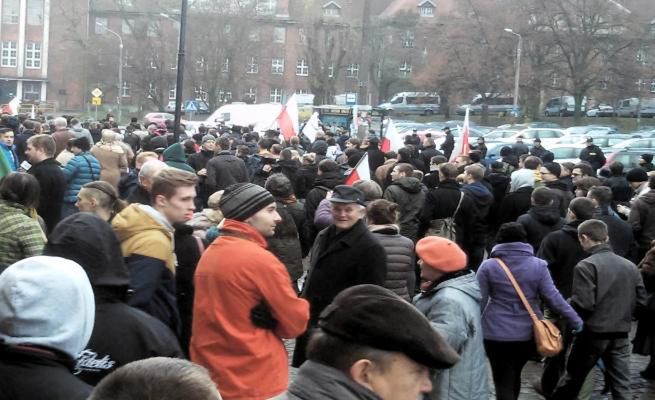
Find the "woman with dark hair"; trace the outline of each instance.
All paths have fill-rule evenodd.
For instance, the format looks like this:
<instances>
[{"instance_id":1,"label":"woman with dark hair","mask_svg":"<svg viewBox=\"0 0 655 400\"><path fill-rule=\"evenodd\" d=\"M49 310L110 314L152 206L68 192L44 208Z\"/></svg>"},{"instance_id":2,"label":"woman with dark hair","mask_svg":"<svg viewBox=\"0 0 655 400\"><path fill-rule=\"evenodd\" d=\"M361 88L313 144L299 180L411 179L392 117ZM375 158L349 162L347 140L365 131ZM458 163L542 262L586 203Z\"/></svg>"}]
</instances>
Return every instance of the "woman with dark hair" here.
<instances>
[{"instance_id":1,"label":"woman with dark hair","mask_svg":"<svg viewBox=\"0 0 655 400\"><path fill-rule=\"evenodd\" d=\"M515 400L519 397L521 382L521 372L524 366L537 352L533 336L533 322L523 305L513 285L497 259L501 260L506 264L518 283L539 319L543 319L540 307L542 299L551 311L564 317L572 331L580 331L584 323L555 287L545 261L534 256L533 249L527 242L525 229L520 223L512 222L501 225L496 239L497 245L493 247L489 258L480 265L477 276L481 291L482 323L486 351L490 362L498 400Z\"/></svg>"},{"instance_id":2,"label":"woman with dark hair","mask_svg":"<svg viewBox=\"0 0 655 400\"><path fill-rule=\"evenodd\" d=\"M37 219L35 210L38 204L40 189L38 181L31 174L17 172L8 174L0 182L0 273L10 265L25 258L40 255L45 243L45 236Z\"/></svg>"},{"instance_id":3,"label":"woman with dark hair","mask_svg":"<svg viewBox=\"0 0 655 400\"><path fill-rule=\"evenodd\" d=\"M387 258L387 272L384 287L391 290L409 302L414 294L416 279L415 265L414 244L411 239L400 235L398 220L399 211L397 204L383 199L379 199L371 202L367 207L367 218L368 228L384 247Z\"/></svg>"},{"instance_id":4,"label":"woman with dark hair","mask_svg":"<svg viewBox=\"0 0 655 400\"><path fill-rule=\"evenodd\" d=\"M97 215L105 221L110 222L116 214L126 207L126 203L119 198L117 190L111 184L104 181L93 181L83 185L80 190L77 196L75 205L80 212L89 212Z\"/></svg>"},{"instance_id":5,"label":"woman with dark hair","mask_svg":"<svg viewBox=\"0 0 655 400\"><path fill-rule=\"evenodd\" d=\"M76 212L77 212L76 203L79 192L84 185L99 179L101 172L101 166L99 162L90 152L91 145L86 137L75 138L70 140L71 152L75 155L66 165L63 169L63 173L66 181L66 188L62 213L62 219Z\"/></svg>"}]
</instances>

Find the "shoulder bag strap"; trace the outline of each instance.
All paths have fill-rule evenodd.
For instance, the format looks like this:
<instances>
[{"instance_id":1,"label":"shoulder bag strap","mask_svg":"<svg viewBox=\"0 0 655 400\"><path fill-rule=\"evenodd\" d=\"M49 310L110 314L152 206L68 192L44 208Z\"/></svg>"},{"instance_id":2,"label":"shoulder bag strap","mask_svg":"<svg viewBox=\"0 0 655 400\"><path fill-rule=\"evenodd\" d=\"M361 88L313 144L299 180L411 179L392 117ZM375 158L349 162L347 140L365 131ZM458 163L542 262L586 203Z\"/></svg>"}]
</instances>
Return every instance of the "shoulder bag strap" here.
<instances>
[{"instance_id":1,"label":"shoulder bag strap","mask_svg":"<svg viewBox=\"0 0 655 400\"><path fill-rule=\"evenodd\" d=\"M83 155L82 157L84 158L89 168L90 173L93 181L96 181L97 179L93 171L92 165L87 157Z\"/></svg>"},{"instance_id":2,"label":"shoulder bag strap","mask_svg":"<svg viewBox=\"0 0 655 400\"><path fill-rule=\"evenodd\" d=\"M514 287L518 295L531 318L536 324L538 321L537 317L532 307L526 298L523 292L515 278L505 263L499 258L494 258L504 271Z\"/></svg>"},{"instance_id":3,"label":"shoulder bag strap","mask_svg":"<svg viewBox=\"0 0 655 400\"><path fill-rule=\"evenodd\" d=\"M464 193L460 191L460 196L458 204L455 211L454 212L451 218L453 218L454 219L458 212L460 208L464 197Z\"/></svg>"}]
</instances>

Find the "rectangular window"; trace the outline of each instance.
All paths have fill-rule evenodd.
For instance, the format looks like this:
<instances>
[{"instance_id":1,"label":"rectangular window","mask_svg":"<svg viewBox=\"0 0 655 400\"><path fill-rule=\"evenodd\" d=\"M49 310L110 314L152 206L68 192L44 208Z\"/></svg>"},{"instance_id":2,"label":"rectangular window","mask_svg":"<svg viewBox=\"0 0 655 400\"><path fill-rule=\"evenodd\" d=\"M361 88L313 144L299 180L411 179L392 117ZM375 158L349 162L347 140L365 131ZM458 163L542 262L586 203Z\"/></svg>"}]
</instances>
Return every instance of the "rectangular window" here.
<instances>
[{"instance_id":1,"label":"rectangular window","mask_svg":"<svg viewBox=\"0 0 655 400\"><path fill-rule=\"evenodd\" d=\"M206 102L208 98L208 93L204 89L202 86L197 86L199 87L194 88L195 98L196 101Z\"/></svg>"},{"instance_id":2,"label":"rectangular window","mask_svg":"<svg viewBox=\"0 0 655 400\"><path fill-rule=\"evenodd\" d=\"M257 88L250 87L248 90L245 94L245 99L243 99L252 103L256 103L257 101Z\"/></svg>"},{"instance_id":3,"label":"rectangular window","mask_svg":"<svg viewBox=\"0 0 655 400\"><path fill-rule=\"evenodd\" d=\"M650 87L650 91L651 93L655 93L655 80L652 80L651 83Z\"/></svg>"},{"instance_id":4,"label":"rectangular window","mask_svg":"<svg viewBox=\"0 0 655 400\"><path fill-rule=\"evenodd\" d=\"M28 101L36 101L40 100L41 88L41 82L23 82L23 100Z\"/></svg>"},{"instance_id":5,"label":"rectangular window","mask_svg":"<svg viewBox=\"0 0 655 400\"><path fill-rule=\"evenodd\" d=\"M3 41L1 47L0 67L17 67L17 42L13 41Z\"/></svg>"},{"instance_id":6,"label":"rectangular window","mask_svg":"<svg viewBox=\"0 0 655 400\"><path fill-rule=\"evenodd\" d=\"M279 43L285 43L286 39L286 28L284 27L275 27L274 30L274 42Z\"/></svg>"},{"instance_id":7,"label":"rectangular window","mask_svg":"<svg viewBox=\"0 0 655 400\"><path fill-rule=\"evenodd\" d=\"M295 92L295 94L301 95L308 94L309 92L308 90L304 89L296 89Z\"/></svg>"},{"instance_id":8,"label":"rectangular window","mask_svg":"<svg viewBox=\"0 0 655 400\"><path fill-rule=\"evenodd\" d=\"M258 15L271 15L275 14L277 6L277 0L257 0L256 7L256 11Z\"/></svg>"},{"instance_id":9,"label":"rectangular window","mask_svg":"<svg viewBox=\"0 0 655 400\"><path fill-rule=\"evenodd\" d=\"M130 35L132 34L132 29L135 25L135 21L132 19L128 19L126 20L122 20L122 24L121 31L123 34Z\"/></svg>"},{"instance_id":10,"label":"rectangular window","mask_svg":"<svg viewBox=\"0 0 655 400\"><path fill-rule=\"evenodd\" d=\"M230 59L226 57L222 65L221 70L222 73L229 73L230 65Z\"/></svg>"},{"instance_id":11,"label":"rectangular window","mask_svg":"<svg viewBox=\"0 0 655 400\"><path fill-rule=\"evenodd\" d=\"M434 15L434 7L431 5L425 5L419 7L419 15L422 17L433 17Z\"/></svg>"},{"instance_id":12,"label":"rectangular window","mask_svg":"<svg viewBox=\"0 0 655 400\"><path fill-rule=\"evenodd\" d=\"M232 100L232 95L231 91L221 91L223 90L219 91L219 101L222 102L228 102Z\"/></svg>"},{"instance_id":13,"label":"rectangular window","mask_svg":"<svg viewBox=\"0 0 655 400\"><path fill-rule=\"evenodd\" d=\"M2 0L2 23L7 24L19 24L19 12L20 0Z\"/></svg>"},{"instance_id":14,"label":"rectangular window","mask_svg":"<svg viewBox=\"0 0 655 400\"><path fill-rule=\"evenodd\" d=\"M415 44L414 45L415 39L415 33L412 31L405 31L402 36L401 39L403 49L404 48L413 48Z\"/></svg>"},{"instance_id":15,"label":"rectangular window","mask_svg":"<svg viewBox=\"0 0 655 400\"><path fill-rule=\"evenodd\" d=\"M41 43L31 42L26 43L25 62L25 68L36 69L41 68Z\"/></svg>"},{"instance_id":16,"label":"rectangular window","mask_svg":"<svg viewBox=\"0 0 655 400\"><path fill-rule=\"evenodd\" d=\"M176 86L170 86L169 89L168 96L169 100L175 100L176 98Z\"/></svg>"},{"instance_id":17,"label":"rectangular window","mask_svg":"<svg viewBox=\"0 0 655 400\"><path fill-rule=\"evenodd\" d=\"M28 0L27 5L27 25L38 26L43 25L44 7L44 0Z\"/></svg>"},{"instance_id":18,"label":"rectangular window","mask_svg":"<svg viewBox=\"0 0 655 400\"><path fill-rule=\"evenodd\" d=\"M249 41L252 42L259 42L260 40L260 29L255 27L249 34Z\"/></svg>"},{"instance_id":19,"label":"rectangular window","mask_svg":"<svg viewBox=\"0 0 655 400\"><path fill-rule=\"evenodd\" d=\"M204 71L205 69L206 63L204 57L200 57L200 58L196 60L196 71Z\"/></svg>"},{"instance_id":20,"label":"rectangular window","mask_svg":"<svg viewBox=\"0 0 655 400\"><path fill-rule=\"evenodd\" d=\"M346 71L347 73L347 77L352 78L356 78L358 77L359 69L359 64L355 63L349 65Z\"/></svg>"},{"instance_id":21,"label":"rectangular window","mask_svg":"<svg viewBox=\"0 0 655 400\"><path fill-rule=\"evenodd\" d=\"M298 76L308 76L309 69L309 65L305 59L301 59L297 61L296 74Z\"/></svg>"},{"instance_id":22,"label":"rectangular window","mask_svg":"<svg viewBox=\"0 0 655 400\"><path fill-rule=\"evenodd\" d=\"M304 29L303 28L299 28L298 31L298 40L300 44L305 44L307 41L307 37Z\"/></svg>"},{"instance_id":23,"label":"rectangular window","mask_svg":"<svg viewBox=\"0 0 655 400\"><path fill-rule=\"evenodd\" d=\"M121 97L130 97L130 93L131 85L129 82L124 81L122 85L121 92Z\"/></svg>"},{"instance_id":24,"label":"rectangular window","mask_svg":"<svg viewBox=\"0 0 655 400\"><path fill-rule=\"evenodd\" d=\"M156 94L156 89L155 85L151 82L150 83L149 81L148 86L146 93L146 97L149 99L151 99L153 98L153 94Z\"/></svg>"},{"instance_id":25,"label":"rectangular window","mask_svg":"<svg viewBox=\"0 0 655 400\"><path fill-rule=\"evenodd\" d=\"M328 76L329 78L333 78L334 76L334 72L335 68L334 63L331 63L328 68Z\"/></svg>"},{"instance_id":26,"label":"rectangular window","mask_svg":"<svg viewBox=\"0 0 655 400\"><path fill-rule=\"evenodd\" d=\"M412 71L412 65L406 61L405 61L400 65L399 69L399 73L401 77L406 78L410 76Z\"/></svg>"},{"instance_id":27,"label":"rectangular window","mask_svg":"<svg viewBox=\"0 0 655 400\"><path fill-rule=\"evenodd\" d=\"M273 103L281 103L282 99L282 90L278 88L272 88L270 91L270 102Z\"/></svg>"},{"instance_id":28,"label":"rectangular window","mask_svg":"<svg viewBox=\"0 0 655 400\"><path fill-rule=\"evenodd\" d=\"M255 57L251 57L248 62L247 65L246 73L249 74L257 74L258 72L258 67L257 60Z\"/></svg>"},{"instance_id":29,"label":"rectangular window","mask_svg":"<svg viewBox=\"0 0 655 400\"><path fill-rule=\"evenodd\" d=\"M96 17L95 19L94 30L95 34L102 35L106 33L107 32L108 24L108 19L104 17Z\"/></svg>"},{"instance_id":30,"label":"rectangular window","mask_svg":"<svg viewBox=\"0 0 655 400\"><path fill-rule=\"evenodd\" d=\"M341 15L341 11L339 7L334 4L332 4L329 6L324 8L324 16L331 17L338 17Z\"/></svg>"},{"instance_id":31,"label":"rectangular window","mask_svg":"<svg viewBox=\"0 0 655 400\"><path fill-rule=\"evenodd\" d=\"M284 59L274 59L276 58L272 59L272 66L271 70L272 74L283 74L284 72Z\"/></svg>"}]
</instances>

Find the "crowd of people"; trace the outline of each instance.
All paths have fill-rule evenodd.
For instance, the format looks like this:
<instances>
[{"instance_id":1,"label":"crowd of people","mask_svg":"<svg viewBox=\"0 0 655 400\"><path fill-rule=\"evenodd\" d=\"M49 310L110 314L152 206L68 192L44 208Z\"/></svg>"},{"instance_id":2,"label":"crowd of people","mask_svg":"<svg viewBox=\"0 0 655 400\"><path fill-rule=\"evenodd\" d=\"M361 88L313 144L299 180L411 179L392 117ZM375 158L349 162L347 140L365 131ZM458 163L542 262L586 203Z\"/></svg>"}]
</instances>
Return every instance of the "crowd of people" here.
<instances>
[{"instance_id":1,"label":"crowd of people","mask_svg":"<svg viewBox=\"0 0 655 400\"><path fill-rule=\"evenodd\" d=\"M255 132L248 127L199 128L199 133L176 138L166 126L151 124L144 128L134 119L123 133L111 118L87 127L75 119L61 117L45 122L4 115L0 127L3 169L0 193L0 399L143 399L175 394L181 399L489 399L492 388L499 400L519 399L522 370L529 360L543 360L543 376L534 386L549 399L590 399L597 361L602 360L606 387L616 399L631 399L630 353L652 357L641 378L655 381L655 182L651 154L643 154L641 167L626 171L619 161L605 167L605 157L590 139L579 164L557 163L537 138L531 151L521 138L501 150L501 158L487 164L484 139L461 154L453 154L455 139L447 128L442 146L434 137L408 133L403 148L383 153L380 135L373 131L363 138L325 128L312 143L303 135L284 140L277 131ZM566 350L544 360L537 352L532 318L511 281L515 279L537 317L549 319L559 326ZM365 159L372 179L345 184L348 175ZM288 347L292 338L296 378L289 382ZM630 335L634 319L639 321L635 338Z\"/></svg>"}]
</instances>

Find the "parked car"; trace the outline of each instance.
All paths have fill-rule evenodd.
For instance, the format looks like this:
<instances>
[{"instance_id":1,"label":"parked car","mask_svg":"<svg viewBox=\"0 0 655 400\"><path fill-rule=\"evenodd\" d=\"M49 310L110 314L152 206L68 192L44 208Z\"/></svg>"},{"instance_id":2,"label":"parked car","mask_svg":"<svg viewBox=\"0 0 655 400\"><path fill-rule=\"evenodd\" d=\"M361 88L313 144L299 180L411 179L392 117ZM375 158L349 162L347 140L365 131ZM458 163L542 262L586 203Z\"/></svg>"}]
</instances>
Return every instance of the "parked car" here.
<instances>
[{"instance_id":1,"label":"parked car","mask_svg":"<svg viewBox=\"0 0 655 400\"><path fill-rule=\"evenodd\" d=\"M530 142L538 137L542 140L542 145L546 147L555 143L560 138L566 135L565 131L560 129L546 128L527 128L529 129L517 130L499 130L491 132L485 136L485 140L492 141L500 141L513 144L518 136L523 136L523 138L526 142Z\"/></svg>"},{"instance_id":2,"label":"parked car","mask_svg":"<svg viewBox=\"0 0 655 400\"><path fill-rule=\"evenodd\" d=\"M635 138L635 135L625 134L616 134L612 135L600 134L588 134L584 135L575 135L565 136L557 140L555 144L559 145L572 144L585 144L588 137L592 137L595 145L599 146L603 150L610 148L617 144L629 139Z\"/></svg>"},{"instance_id":3,"label":"parked car","mask_svg":"<svg viewBox=\"0 0 655 400\"><path fill-rule=\"evenodd\" d=\"M588 110L587 109L586 115L589 117L611 117L615 116L615 112L614 108L610 105L604 104L599 104Z\"/></svg>"},{"instance_id":4,"label":"parked car","mask_svg":"<svg viewBox=\"0 0 655 400\"><path fill-rule=\"evenodd\" d=\"M575 100L574 96L560 96L551 98L546 104L544 111L544 115L547 117L554 116L558 116L562 117L574 115L575 111ZM582 101L581 108L582 113L586 112L586 107L587 99L585 96Z\"/></svg>"},{"instance_id":5,"label":"parked car","mask_svg":"<svg viewBox=\"0 0 655 400\"><path fill-rule=\"evenodd\" d=\"M612 149L616 150L627 149L648 149L655 148L655 137L650 138L634 138L625 140L618 143L612 146Z\"/></svg>"},{"instance_id":6,"label":"parked car","mask_svg":"<svg viewBox=\"0 0 655 400\"><path fill-rule=\"evenodd\" d=\"M567 144L563 145L554 145L546 148L554 154L554 161L559 163L566 162L570 162L577 163L580 161L579 156L581 151L586 146L583 144Z\"/></svg>"},{"instance_id":7,"label":"parked car","mask_svg":"<svg viewBox=\"0 0 655 400\"><path fill-rule=\"evenodd\" d=\"M608 154L606 157L606 162L604 168L608 168L611 163L616 161L621 162L624 166L624 170L627 171L631 169L639 167L639 159L641 158L641 154L645 154L645 150L628 150L624 149L622 150L618 150ZM655 150L650 152L655 154Z\"/></svg>"},{"instance_id":8,"label":"parked car","mask_svg":"<svg viewBox=\"0 0 655 400\"><path fill-rule=\"evenodd\" d=\"M152 123L159 124L165 124L167 120L173 121L175 117L173 114L162 112L152 112L154 113L149 113L145 115L143 121L146 126Z\"/></svg>"},{"instance_id":9,"label":"parked car","mask_svg":"<svg viewBox=\"0 0 655 400\"><path fill-rule=\"evenodd\" d=\"M655 99L648 99L630 98L628 99L624 99L619 101L619 105L616 111L617 116L622 117L636 117L639 115L644 118L650 117L651 118L655 117Z\"/></svg>"},{"instance_id":10,"label":"parked car","mask_svg":"<svg viewBox=\"0 0 655 400\"><path fill-rule=\"evenodd\" d=\"M488 112L490 115L497 114L509 115L513 109L513 97L511 96L499 94L493 94L487 93L485 99L479 94L474 97L469 104L460 105L456 110L456 115L465 115L466 109L469 108L469 115L480 115L482 112L483 104L486 103ZM522 115L520 106L517 114Z\"/></svg>"},{"instance_id":11,"label":"parked car","mask_svg":"<svg viewBox=\"0 0 655 400\"><path fill-rule=\"evenodd\" d=\"M503 147L511 147L510 143L499 142L487 143L487 152L484 161L487 166L490 166L491 163L501 158L500 152ZM529 149L532 150L532 143L526 143Z\"/></svg>"},{"instance_id":12,"label":"parked car","mask_svg":"<svg viewBox=\"0 0 655 400\"><path fill-rule=\"evenodd\" d=\"M394 95L389 102L381 104L377 107L386 111L401 115L406 114L431 115L440 113L440 99L437 93L419 92L402 92Z\"/></svg>"}]
</instances>

